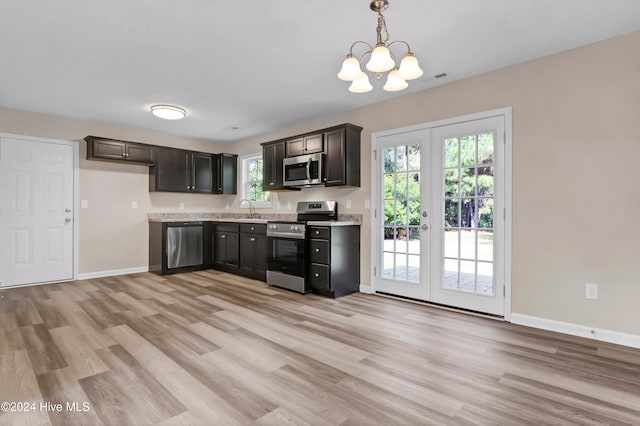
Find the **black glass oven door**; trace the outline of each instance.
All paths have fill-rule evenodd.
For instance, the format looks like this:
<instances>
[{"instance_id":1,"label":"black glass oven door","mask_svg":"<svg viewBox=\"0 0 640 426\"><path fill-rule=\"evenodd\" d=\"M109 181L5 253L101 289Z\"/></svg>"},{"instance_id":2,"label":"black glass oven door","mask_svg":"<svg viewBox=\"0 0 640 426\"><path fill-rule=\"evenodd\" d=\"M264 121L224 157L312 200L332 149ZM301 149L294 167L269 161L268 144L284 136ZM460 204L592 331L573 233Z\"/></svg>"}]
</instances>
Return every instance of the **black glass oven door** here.
<instances>
[{"instance_id":1,"label":"black glass oven door","mask_svg":"<svg viewBox=\"0 0 640 426\"><path fill-rule=\"evenodd\" d=\"M275 237L268 237L269 245L268 269L290 275L305 277L306 273L305 248L305 239L299 239Z\"/></svg>"}]
</instances>

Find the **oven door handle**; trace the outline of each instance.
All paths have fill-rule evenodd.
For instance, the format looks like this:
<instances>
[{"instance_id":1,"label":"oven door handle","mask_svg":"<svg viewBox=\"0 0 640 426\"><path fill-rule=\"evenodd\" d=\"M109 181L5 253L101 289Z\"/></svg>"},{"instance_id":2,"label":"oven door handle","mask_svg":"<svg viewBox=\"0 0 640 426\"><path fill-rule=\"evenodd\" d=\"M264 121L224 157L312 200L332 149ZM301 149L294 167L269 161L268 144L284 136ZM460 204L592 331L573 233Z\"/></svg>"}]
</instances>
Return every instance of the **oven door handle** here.
<instances>
[{"instance_id":1,"label":"oven door handle","mask_svg":"<svg viewBox=\"0 0 640 426\"><path fill-rule=\"evenodd\" d=\"M307 178L307 179L309 182L309 184L311 180L310 169L312 161L312 158L310 157L307 162L306 170Z\"/></svg>"}]
</instances>

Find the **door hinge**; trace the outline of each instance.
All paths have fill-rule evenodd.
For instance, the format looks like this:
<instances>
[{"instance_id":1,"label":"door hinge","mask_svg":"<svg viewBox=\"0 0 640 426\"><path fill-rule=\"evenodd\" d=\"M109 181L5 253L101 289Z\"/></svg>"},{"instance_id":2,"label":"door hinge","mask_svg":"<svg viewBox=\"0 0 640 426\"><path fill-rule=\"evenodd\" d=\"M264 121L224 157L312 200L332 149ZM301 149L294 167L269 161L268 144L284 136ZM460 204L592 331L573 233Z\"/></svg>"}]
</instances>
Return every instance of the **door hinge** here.
<instances>
[{"instance_id":1,"label":"door hinge","mask_svg":"<svg viewBox=\"0 0 640 426\"><path fill-rule=\"evenodd\" d=\"M374 160L377 160L377 150L373 150L374 156Z\"/></svg>"},{"instance_id":2,"label":"door hinge","mask_svg":"<svg viewBox=\"0 0 640 426\"><path fill-rule=\"evenodd\" d=\"M503 286L503 297L506 297L506 288L507 287Z\"/></svg>"},{"instance_id":3,"label":"door hinge","mask_svg":"<svg viewBox=\"0 0 640 426\"><path fill-rule=\"evenodd\" d=\"M506 130L503 135L503 144L506 145Z\"/></svg>"},{"instance_id":4,"label":"door hinge","mask_svg":"<svg viewBox=\"0 0 640 426\"><path fill-rule=\"evenodd\" d=\"M374 271L373 275L376 276L377 274L377 269L378 268L374 267L374 270L373 273Z\"/></svg>"},{"instance_id":5,"label":"door hinge","mask_svg":"<svg viewBox=\"0 0 640 426\"><path fill-rule=\"evenodd\" d=\"M377 218L377 209L374 209L374 218Z\"/></svg>"},{"instance_id":6,"label":"door hinge","mask_svg":"<svg viewBox=\"0 0 640 426\"><path fill-rule=\"evenodd\" d=\"M503 217L506 222L506 209L507 208L503 209Z\"/></svg>"}]
</instances>

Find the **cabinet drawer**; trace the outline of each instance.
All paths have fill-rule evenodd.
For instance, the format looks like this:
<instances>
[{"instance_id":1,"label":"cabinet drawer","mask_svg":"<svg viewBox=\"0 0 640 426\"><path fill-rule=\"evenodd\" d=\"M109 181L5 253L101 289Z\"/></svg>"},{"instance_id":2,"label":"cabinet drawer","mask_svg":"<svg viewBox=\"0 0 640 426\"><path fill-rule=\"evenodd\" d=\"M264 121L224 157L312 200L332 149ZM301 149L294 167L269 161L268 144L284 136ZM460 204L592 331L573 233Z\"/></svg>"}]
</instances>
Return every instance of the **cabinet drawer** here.
<instances>
[{"instance_id":1,"label":"cabinet drawer","mask_svg":"<svg viewBox=\"0 0 640 426\"><path fill-rule=\"evenodd\" d=\"M218 223L214 223L216 232L235 232L235 233L239 232L239 224L237 223L226 223L216 222Z\"/></svg>"},{"instance_id":2,"label":"cabinet drawer","mask_svg":"<svg viewBox=\"0 0 640 426\"><path fill-rule=\"evenodd\" d=\"M266 233L266 224L252 224L242 223L244 224L240 224L240 232L243 233L249 233L254 234L265 235Z\"/></svg>"},{"instance_id":3,"label":"cabinet drawer","mask_svg":"<svg viewBox=\"0 0 640 426\"><path fill-rule=\"evenodd\" d=\"M324 240L319 240L311 239L310 242L310 259L312 263L329 264L330 252L330 246L328 241Z\"/></svg>"},{"instance_id":4,"label":"cabinet drawer","mask_svg":"<svg viewBox=\"0 0 640 426\"><path fill-rule=\"evenodd\" d=\"M312 226L310 229L309 233L309 237L313 239L330 239L330 228L328 227L321 227Z\"/></svg>"},{"instance_id":5,"label":"cabinet drawer","mask_svg":"<svg viewBox=\"0 0 640 426\"><path fill-rule=\"evenodd\" d=\"M330 290L329 273L329 266L319 264L311 263L310 268L309 283L312 288L324 290Z\"/></svg>"}]
</instances>

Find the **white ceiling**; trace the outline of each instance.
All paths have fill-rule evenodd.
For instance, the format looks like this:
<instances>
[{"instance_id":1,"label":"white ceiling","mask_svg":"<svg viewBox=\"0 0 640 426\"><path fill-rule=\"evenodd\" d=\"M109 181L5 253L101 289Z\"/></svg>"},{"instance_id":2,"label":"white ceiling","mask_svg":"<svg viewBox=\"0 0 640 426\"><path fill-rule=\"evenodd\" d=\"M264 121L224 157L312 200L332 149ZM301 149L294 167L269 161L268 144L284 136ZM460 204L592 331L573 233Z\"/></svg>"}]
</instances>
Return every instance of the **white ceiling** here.
<instances>
[{"instance_id":1,"label":"white ceiling","mask_svg":"<svg viewBox=\"0 0 640 426\"><path fill-rule=\"evenodd\" d=\"M283 0L0 0L0 106L110 123L221 142L229 142L313 118L350 109L612 37L640 30L640 0L392 0L385 14L391 39L408 41L426 74L420 79L412 82L407 90L393 94L381 90L382 82L374 83L374 91L357 95L347 91L348 84L335 77L352 42L359 40L375 43L376 14L369 10L369 0L330 1ZM153 117L147 109L153 103L172 103L187 108L188 117L180 121L166 121ZM432 76L444 72L450 76L436 81Z\"/></svg>"}]
</instances>

